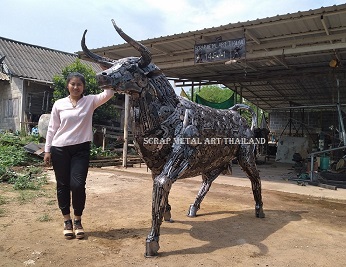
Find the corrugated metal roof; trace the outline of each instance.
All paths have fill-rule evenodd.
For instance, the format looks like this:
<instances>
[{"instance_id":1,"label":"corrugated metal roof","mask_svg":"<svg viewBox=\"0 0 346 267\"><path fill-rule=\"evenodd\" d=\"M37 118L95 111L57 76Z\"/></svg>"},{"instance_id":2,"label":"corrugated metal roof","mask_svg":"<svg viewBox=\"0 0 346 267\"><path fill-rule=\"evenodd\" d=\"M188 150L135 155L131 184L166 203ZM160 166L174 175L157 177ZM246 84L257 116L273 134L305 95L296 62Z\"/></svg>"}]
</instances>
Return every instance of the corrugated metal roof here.
<instances>
[{"instance_id":1,"label":"corrugated metal roof","mask_svg":"<svg viewBox=\"0 0 346 267\"><path fill-rule=\"evenodd\" d=\"M60 74L62 69L71 64L78 58L78 55L33 45L1 37L0 38L0 57L5 56L4 62L6 65L11 75L24 78L40 80L41 81L52 82L55 75ZM103 71L100 66L93 62L81 60L84 63L92 67L95 72Z\"/></svg>"},{"instance_id":2,"label":"corrugated metal roof","mask_svg":"<svg viewBox=\"0 0 346 267\"><path fill-rule=\"evenodd\" d=\"M340 94L340 103L346 104L346 4L342 4L316 9L243 22L234 23L210 28L140 41L144 45L148 47L152 54L153 61L167 76L175 79L177 86L201 82L222 84L241 94L245 98L265 110L269 110L279 107L287 107L291 105L306 105L333 104L338 102L338 89ZM235 64L225 64L226 60L206 63L195 63L194 45L215 42L216 38L221 36L223 40L227 40L246 37L246 58ZM114 59L140 55L130 44L125 43L117 45L95 49L91 49L94 53ZM336 58L340 61L340 66L334 69L329 66L330 61ZM136 38L132 29L122 29L134 39ZM78 52L82 57L87 59L83 52ZM121 21L117 24L121 27Z\"/></svg>"}]
</instances>

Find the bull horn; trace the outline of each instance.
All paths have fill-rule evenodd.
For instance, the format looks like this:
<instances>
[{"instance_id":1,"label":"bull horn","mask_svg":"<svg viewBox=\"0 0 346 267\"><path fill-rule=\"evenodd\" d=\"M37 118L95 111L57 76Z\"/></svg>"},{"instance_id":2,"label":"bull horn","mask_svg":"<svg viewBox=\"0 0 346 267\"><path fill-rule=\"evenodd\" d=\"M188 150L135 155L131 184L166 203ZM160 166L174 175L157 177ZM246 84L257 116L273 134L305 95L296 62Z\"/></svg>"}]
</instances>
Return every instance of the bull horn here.
<instances>
[{"instance_id":1,"label":"bull horn","mask_svg":"<svg viewBox=\"0 0 346 267\"><path fill-rule=\"evenodd\" d=\"M114 65L115 61L107 58L106 57L102 57L90 51L87 47L85 43L85 37L87 30L85 30L81 41L81 44L83 52L90 58L103 65L108 68L109 68Z\"/></svg>"},{"instance_id":2,"label":"bull horn","mask_svg":"<svg viewBox=\"0 0 346 267\"><path fill-rule=\"evenodd\" d=\"M111 20L115 29L122 38L128 43L141 53L141 56L140 61L138 64L140 68L144 68L148 66L150 64L151 60L151 54L149 50L143 45L137 41L136 41L122 31L122 29L118 27L113 19Z\"/></svg>"}]
</instances>

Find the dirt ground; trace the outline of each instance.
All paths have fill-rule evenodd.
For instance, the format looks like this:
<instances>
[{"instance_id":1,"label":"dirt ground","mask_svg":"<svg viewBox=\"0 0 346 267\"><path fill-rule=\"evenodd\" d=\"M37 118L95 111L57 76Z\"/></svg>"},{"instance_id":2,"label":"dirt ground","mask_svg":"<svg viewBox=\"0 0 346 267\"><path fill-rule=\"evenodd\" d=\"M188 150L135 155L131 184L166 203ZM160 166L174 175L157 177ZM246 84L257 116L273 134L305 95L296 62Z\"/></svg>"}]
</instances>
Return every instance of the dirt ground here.
<instances>
[{"instance_id":1,"label":"dirt ground","mask_svg":"<svg viewBox=\"0 0 346 267\"><path fill-rule=\"evenodd\" d=\"M0 217L0 266L151 266L155 267L174 266L190 267L201 266L305 266L345 266L346 258L345 248L346 240L346 200L277 191L269 186L272 184L281 189L290 186L309 191L313 186L300 186L284 180L270 166L263 182L263 199L266 218L260 219L254 217L254 202L249 182L240 171L238 178L245 186L222 181L232 181L232 177L219 177L204 200L196 218L186 217L188 207L194 200L200 185L200 177L178 181L173 185L170 195L173 223L162 222L161 231L159 257L144 258L145 240L151 225L151 177L144 167L124 170L116 167L90 169L87 184L87 203L82 222L87 234L84 240L64 240L62 233L62 220L55 196L55 185L52 181L41 191L23 192L13 191L11 185L0 184L0 193L4 203L0 207L3 211ZM328 192L332 190L319 188L317 192ZM52 171L48 169L47 173L53 178ZM337 190L339 194L346 194Z\"/></svg>"}]
</instances>

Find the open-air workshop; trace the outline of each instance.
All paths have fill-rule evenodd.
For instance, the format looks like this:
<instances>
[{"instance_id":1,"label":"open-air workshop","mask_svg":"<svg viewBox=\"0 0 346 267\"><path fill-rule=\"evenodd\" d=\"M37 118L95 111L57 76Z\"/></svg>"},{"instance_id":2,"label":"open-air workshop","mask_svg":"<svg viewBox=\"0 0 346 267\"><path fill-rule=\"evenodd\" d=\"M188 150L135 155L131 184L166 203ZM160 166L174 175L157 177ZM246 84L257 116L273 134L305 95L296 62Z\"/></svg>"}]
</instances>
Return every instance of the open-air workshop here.
<instances>
[{"instance_id":1,"label":"open-air workshop","mask_svg":"<svg viewBox=\"0 0 346 267\"><path fill-rule=\"evenodd\" d=\"M88 46L91 30L80 33L81 51L72 54L0 37L0 100L4 105L0 120L2 153L10 153L3 150L25 133L27 142L23 145L24 153L41 162L33 166L41 169L47 181L35 189L27 202L24 191L18 199L17 189L24 186L18 182L16 171L29 168L28 180L33 180L37 170L20 162L11 165L1 157L0 180L0 266L130 266L343 266L346 261L344 246L346 239L346 119L346 4L325 7L143 40L137 40L135 30L122 27L122 21L111 20L115 36L119 36L125 43L93 49ZM217 102L214 95L222 96Z\"/></svg>"},{"instance_id":2,"label":"open-air workshop","mask_svg":"<svg viewBox=\"0 0 346 267\"><path fill-rule=\"evenodd\" d=\"M343 27L344 12L340 5L322 9L234 24L177 35L145 40L140 43L149 47L156 64L166 76L171 77L176 87L192 87L192 93L203 85L221 84L233 90L234 94L246 99L269 114L266 119L263 112L257 113L258 121L258 132L266 134L267 143L260 147L264 162L271 158L278 162L294 164L298 174L296 178L297 182L316 184L326 184L337 187L344 187L346 180L345 148L346 140L344 120L346 100L345 70L341 62L345 55L345 47ZM93 52L112 59L116 59L132 55L134 49L127 43L93 50ZM239 42L238 36L242 36L243 48L235 55L230 55L230 59L209 56L214 53L220 52L224 46L234 40ZM202 48L205 49L203 63L199 58ZM84 59L88 59L81 51L80 56ZM194 55L190 46L194 43ZM176 55L167 58L168 54ZM222 40L216 40L220 35Z\"/></svg>"}]
</instances>

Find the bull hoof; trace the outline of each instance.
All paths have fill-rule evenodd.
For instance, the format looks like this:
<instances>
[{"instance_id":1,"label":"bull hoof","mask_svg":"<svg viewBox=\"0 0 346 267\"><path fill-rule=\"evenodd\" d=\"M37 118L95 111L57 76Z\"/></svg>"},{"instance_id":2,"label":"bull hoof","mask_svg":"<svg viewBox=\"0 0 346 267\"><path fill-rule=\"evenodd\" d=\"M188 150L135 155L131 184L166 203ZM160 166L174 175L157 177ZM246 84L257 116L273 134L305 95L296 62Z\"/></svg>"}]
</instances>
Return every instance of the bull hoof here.
<instances>
[{"instance_id":1,"label":"bull hoof","mask_svg":"<svg viewBox=\"0 0 346 267\"><path fill-rule=\"evenodd\" d=\"M144 255L147 258L154 257L158 255L158 251L160 247L158 241L159 240L148 240L147 238L146 243L146 251Z\"/></svg>"},{"instance_id":2,"label":"bull hoof","mask_svg":"<svg viewBox=\"0 0 346 267\"><path fill-rule=\"evenodd\" d=\"M164 221L168 222L172 222L170 223L174 222L171 218L171 212L169 211L165 211L163 215Z\"/></svg>"},{"instance_id":3,"label":"bull hoof","mask_svg":"<svg viewBox=\"0 0 346 267\"><path fill-rule=\"evenodd\" d=\"M196 217L197 215L197 209L198 211L197 207L192 204L191 203L189 210L187 214L188 217Z\"/></svg>"},{"instance_id":4,"label":"bull hoof","mask_svg":"<svg viewBox=\"0 0 346 267\"><path fill-rule=\"evenodd\" d=\"M263 211L263 208L261 207L257 208L256 206L255 213L257 218L265 218L265 215Z\"/></svg>"}]
</instances>

